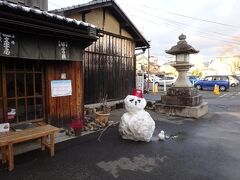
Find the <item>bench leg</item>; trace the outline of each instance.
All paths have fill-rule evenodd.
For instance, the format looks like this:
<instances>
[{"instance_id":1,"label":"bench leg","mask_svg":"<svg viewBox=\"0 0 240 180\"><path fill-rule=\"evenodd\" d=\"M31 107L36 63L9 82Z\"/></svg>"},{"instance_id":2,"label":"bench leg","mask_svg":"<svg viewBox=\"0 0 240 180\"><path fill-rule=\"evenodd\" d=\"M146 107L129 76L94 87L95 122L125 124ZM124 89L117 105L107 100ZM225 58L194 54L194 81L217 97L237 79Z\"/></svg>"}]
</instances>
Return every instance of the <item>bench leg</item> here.
<instances>
[{"instance_id":1,"label":"bench leg","mask_svg":"<svg viewBox=\"0 0 240 180\"><path fill-rule=\"evenodd\" d=\"M46 136L42 137L41 138L41 150L44 151L46 146Z\"/></svg>"},{"instance_id":2,"label":"bench leg","mask_svg":"<svg viewBox=\"0 0 240 180\"><path fill-rule=\"evenodd\" d=\"M13 144L11 143L9 143L8 148L8 152L9 166L9 171L12 171L14 168L14 157Z\"/></svg>"},{"instance_id":3,"label":"bench leg","mask_svg":"<svg viewBox=\"0 0 240 180\"><path fill-rule=\"evenodd\" d=\"M55 146L54 148L55 144L55 138L54 133L52 134L50 134L50 153L51 157L53 157L55 152Z\"/></svg>"},{"instance_id":4,"label":"bench leg","mask_svg":"<svg viewBox=\"0 0 240 180\"><path fill-rule=\"evenodd\" d=\"M6 163L7 159L6 146L2 146L1 148L2 156L2 163Z\"/></svg>"}]
</instances>

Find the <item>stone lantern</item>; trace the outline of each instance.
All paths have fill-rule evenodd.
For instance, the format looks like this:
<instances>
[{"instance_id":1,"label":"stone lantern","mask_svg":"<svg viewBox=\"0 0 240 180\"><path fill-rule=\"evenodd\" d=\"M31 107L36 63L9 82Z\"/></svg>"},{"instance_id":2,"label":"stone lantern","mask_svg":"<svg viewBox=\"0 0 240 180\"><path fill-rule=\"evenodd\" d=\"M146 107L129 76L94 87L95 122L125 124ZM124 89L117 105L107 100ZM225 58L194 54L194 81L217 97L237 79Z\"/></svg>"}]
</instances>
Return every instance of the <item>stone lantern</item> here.
<instances>
[{"instance_id":1,"label":"stone lantern","mask_svg":"<svg viewBox=\"0 0 240 180\"><path fill-rule=\"evenodd\" d=\"M175 83L174 86L177 87L193 87L187 76L187 71L194 65L190 64L189 63L189 55L194 53L198 53L199 51L196 50L190 45L186 42L186 36L182 34L179 37L179 41L176 46L173 46L170 50L166 50L165 52L172 55L176 55L176 63L171 65L174 67L175 67L179 74L178 78Z\"/></svg>"},{"instance_id":2,"label":"stone lantern","mask_svg":"<svg viewBox=\"0 0 240 180\"><path fill-rule=\"evenodd\" d=\"M177 79L173 86L167 90L167 94L161 96L161 101L155 104L155 108L156 106L156 111L173 115L188 117L198 118L204 115L208 112L208 106L206 102L202 102L202 96L199 94L197 89L193 87L187 76L187 72L193 65L189 63L189 56L194 53L198 53L199 51L194 49L193 47L186 42L186 36L182 34L179 37L179 42L169 50L166 50L166 53L176 56L176 60L174 64L171 64L171 66L175 67L179 74Z\"/></svg>"}]
</instances>

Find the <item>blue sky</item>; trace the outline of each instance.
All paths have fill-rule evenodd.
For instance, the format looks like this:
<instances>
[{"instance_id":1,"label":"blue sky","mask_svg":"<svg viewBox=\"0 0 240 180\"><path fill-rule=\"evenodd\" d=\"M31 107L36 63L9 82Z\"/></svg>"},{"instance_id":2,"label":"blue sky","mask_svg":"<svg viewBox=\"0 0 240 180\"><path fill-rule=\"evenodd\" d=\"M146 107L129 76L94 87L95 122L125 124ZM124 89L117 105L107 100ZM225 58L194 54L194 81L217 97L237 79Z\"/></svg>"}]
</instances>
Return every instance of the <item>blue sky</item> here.
<instances>
[{"instance_id":1,"label":"blue sky","mask_svg":"<svg viewBox=\"0 0 240 180\"><path fill-rule=\"evenodd\" d=\"M199 56L205 61L209 61L212 57L225 56L233 56L240 55L240 22L238 19L240 16L240 0L203 0L199 1L189 0L129 0L116 0L117 3L144 36L146 39L151 41L151 55L159 57L161 60L166 61L169 57L165 52L165 50L176 44L178 40L178 36L183 32L187 37L187 41L196 49L200 50ZM49 10L75 5L88 2L90 0L69 0L65 1L53 0L49 0Z\"/></svg>"}]
</instances>

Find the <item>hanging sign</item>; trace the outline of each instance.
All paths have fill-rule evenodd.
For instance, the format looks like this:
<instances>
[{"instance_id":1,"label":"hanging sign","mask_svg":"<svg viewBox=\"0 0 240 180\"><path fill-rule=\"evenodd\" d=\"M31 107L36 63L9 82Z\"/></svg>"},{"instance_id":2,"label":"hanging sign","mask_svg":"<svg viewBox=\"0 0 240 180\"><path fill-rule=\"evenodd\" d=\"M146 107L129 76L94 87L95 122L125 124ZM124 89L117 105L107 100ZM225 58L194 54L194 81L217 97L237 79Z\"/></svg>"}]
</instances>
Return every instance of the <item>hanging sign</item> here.
<instances>
[{"instance_id":1,"label":"hanging sign","mask_svg":"<svg viewBox=\"0 0 240 180\"><path fill-rule=\"evenodd\" d=\"M51 83L51 96L53 97L57 97L68 96L72 95L72 87L71 80L52 80Z\"/></svg>"},{"instance_id":2,"label":"hanging sign","mask_svg":"<svg viewBox=\"0 0 240 180\"><path fill-rule=\"evenodd\" d=\"M0 56L8 57L12 57L28 59L39 60L53 60L76 61L82 61L83 51L82 43L76 40L76 41L60 39L44 37L45 36L39 36L21 33L16 33L4 31L0 31Z\"/></svg>"},{"instance_id":3,"label":"hanging sign","mask_svg":"<svg viewBox=\"0 0 240 180\"><path fill-rule=\"evenodd\" d=\"M17 55L17 51L18 51L17 47L18 47L16 43L15 35L13 34L4 33L0 32L0 55L5 56L13 57Z\"/></svg>"}]
</instances>

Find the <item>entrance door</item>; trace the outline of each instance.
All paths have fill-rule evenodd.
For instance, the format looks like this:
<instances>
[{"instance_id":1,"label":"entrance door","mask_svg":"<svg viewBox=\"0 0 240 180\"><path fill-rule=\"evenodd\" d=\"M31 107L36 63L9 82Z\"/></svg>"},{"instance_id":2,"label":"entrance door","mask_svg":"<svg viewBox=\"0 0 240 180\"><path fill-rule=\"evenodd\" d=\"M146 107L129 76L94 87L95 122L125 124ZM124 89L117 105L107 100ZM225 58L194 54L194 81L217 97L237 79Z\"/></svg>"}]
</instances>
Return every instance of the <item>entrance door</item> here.
<instances>
[{"instance_id":1,"label":"entrance door","mask_svg":"<svg viewBox=\"0 0 240 180\"><path fill-rule=\"evenodd\" d=\"M1 71L0 76L2 82L2 88L0 85L0 93L2 94L2 98L0 95L0 107L2 110L5 121L11 123L16 123L28 121L32 121L43 120L45 115L44 110L44 92L43 69L41 63L38 61L27 61L19 60L17 61L7 61L3 62ZM1 108L1 101L3 107Z\"/></svg>"}]
</instances>

